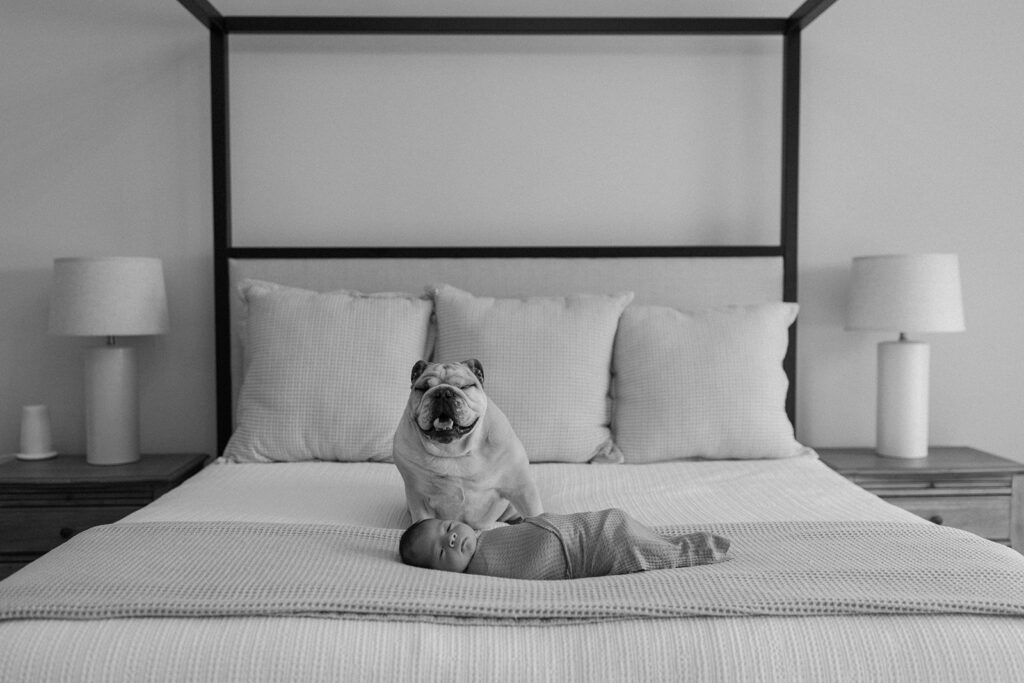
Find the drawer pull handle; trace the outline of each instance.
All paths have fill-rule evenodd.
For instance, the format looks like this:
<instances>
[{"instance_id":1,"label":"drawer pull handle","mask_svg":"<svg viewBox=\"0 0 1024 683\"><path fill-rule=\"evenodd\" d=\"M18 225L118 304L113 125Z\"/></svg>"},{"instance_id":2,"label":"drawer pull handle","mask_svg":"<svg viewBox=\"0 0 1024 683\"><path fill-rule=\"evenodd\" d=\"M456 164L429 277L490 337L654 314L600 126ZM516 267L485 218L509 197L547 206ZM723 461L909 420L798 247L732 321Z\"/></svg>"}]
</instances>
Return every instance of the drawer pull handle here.
<instances>
[{"instance_id":1,"label":"drawer pull handle","mask_svg":"<svg viewBox=\"0 0 1024 683\"><path fill-rule=\"evenodd\" d=\"M69 527L62 527L59 532L62 539L67 540L74 536L76 532L75 530Z\"/></svg>"},{"instance_id":2,"label":"drawer pull handle","mask_svg":"<svg viewBox=\"0 0 1024 683\"><path fill-rule=\"evenodd\" d=\"M942 525L944 520L942 516L936 514L928 518L930 522L938 525Z\"/></svg>"}]
</instances>

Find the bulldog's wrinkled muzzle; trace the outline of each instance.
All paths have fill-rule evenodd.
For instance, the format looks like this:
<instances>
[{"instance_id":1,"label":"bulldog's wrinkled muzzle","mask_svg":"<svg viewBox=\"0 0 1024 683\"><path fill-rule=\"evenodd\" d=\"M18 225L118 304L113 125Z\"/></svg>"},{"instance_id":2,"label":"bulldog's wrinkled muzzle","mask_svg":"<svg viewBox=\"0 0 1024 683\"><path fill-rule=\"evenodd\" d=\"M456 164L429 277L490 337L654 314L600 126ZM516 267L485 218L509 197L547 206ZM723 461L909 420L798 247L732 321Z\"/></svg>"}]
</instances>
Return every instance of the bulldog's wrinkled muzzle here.
<instances>
[{"instance_id":1,"label":"bulldog's wrinkled muzzle","mask_svg":"<svg viewBox=\"0 0 1024 683\"><path fill-rule=\"evenodd\" d=\"M467 405L467 400L459 390L449 385L439 385L426 393L421 402L421 408L417 420L417 424L420 430L428 439L441 443L449 443L472 431L479 418Z\"/></svg>"}]
</instances>

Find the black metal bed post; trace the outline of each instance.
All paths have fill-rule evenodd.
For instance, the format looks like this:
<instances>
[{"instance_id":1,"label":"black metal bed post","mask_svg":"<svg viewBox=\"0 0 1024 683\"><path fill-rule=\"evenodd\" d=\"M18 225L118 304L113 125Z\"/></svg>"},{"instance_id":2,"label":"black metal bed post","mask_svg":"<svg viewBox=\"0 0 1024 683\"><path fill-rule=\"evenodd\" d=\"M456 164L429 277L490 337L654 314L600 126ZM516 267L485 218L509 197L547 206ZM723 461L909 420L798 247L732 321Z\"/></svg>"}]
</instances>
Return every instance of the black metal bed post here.
<instances>
[{"instance_id":1,"label":"black metal bed post","mask_svg":"<svg viewBox=\"0 0 1024 683\"><path fill-rule=\"evenodd\" d=\"M800 28L789 29L784 35L783 55L782 136L782 163L780 241L783 251L783 301L797 302L798 260L799 133L800 123ZM792 423L796 424L796 407L795 398L797 327L795 323L789 329L789 343L783 365L789 381L786 402L786 411Z\"/></svg>"},{"instance_id":2,"label":"black metal bed post","mask_svg":"<svg viewBox=\"0 0 1024 683\"><path fill-rule=\"evenodd\" d=\"M783 301L798 302L798 227L801 65L801 32L837 0L806 0L787 20L783 38L782 153L780 244L783 250ZM796 409L795 388L797 377L796 355L797 349L797 325L789 328L789 342L783 366L789 381L786 402L786 412L792 424L796 425Z\"/></svg>"},{"instance_id":3,"label":"black metal bed post","mask_svg":"<svg viewBox=\"0 0 1024 683\"><path fill-rule=\"evenodd\" d=\"M229 265L228 256L231 245L230 157L228 85L228 33L223 15L207 0L177 0L209 30L210 68L213 228L216 399L217 441L218 454L223 451L230 437L233 425L231 364L230 359L230 303L228 297L222 295L229 290Z\"/></svg>"},{"instance_id":4,"label":"black metal bed post","mask_svg":"<svg viewBox=\"0 0 1024 683\"><path fill-rule=\"evenodd\" d=\"M214 288L220 295L215 297L215 329L217 401L217 432L218 454L224 451L233 429L230 322L230 299L223 294L229 292L229 251L232 241L230 163L228 57L228 33L220 29L210 29L211 68L211 98L212 118L214 245Z\"/></svg>"}]
</instances>

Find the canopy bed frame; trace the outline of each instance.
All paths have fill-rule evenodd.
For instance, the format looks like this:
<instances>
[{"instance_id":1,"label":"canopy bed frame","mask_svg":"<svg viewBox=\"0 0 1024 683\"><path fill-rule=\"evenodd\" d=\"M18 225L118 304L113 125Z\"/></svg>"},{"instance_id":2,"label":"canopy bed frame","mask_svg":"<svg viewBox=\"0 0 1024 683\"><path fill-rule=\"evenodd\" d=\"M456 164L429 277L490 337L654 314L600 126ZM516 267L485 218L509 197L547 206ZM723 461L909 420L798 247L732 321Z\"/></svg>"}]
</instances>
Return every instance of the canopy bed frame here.
<instances>
[{"instance_id":1,"label":"canopy bed frame","mask_svg":"<svg viewBox=\"0 0 1024 683\"><path fill-rule=\"evenodd\" d=\"M580 258L632 257L731 258L782 258L782 301L797 301L798 193L800 108L801 32L837 0L806 0L788 17L573 17L541 16L489 17L423 16L225 16L209 0L179 0L210 32L214 260L216 304L217 414L219 451L223 449L233 431L229 265L231 260L254 259L382 258ZM781 207L777 245L557 246L386 247L242 247L233 245L232 220L229 91L229 36L236 34L578 35L709 35L734 36L775 35L783 37L782 84ZM796 327L792 326L784 367L790 381L785 409L795 424Z\"/></svg>"}]
</instances>

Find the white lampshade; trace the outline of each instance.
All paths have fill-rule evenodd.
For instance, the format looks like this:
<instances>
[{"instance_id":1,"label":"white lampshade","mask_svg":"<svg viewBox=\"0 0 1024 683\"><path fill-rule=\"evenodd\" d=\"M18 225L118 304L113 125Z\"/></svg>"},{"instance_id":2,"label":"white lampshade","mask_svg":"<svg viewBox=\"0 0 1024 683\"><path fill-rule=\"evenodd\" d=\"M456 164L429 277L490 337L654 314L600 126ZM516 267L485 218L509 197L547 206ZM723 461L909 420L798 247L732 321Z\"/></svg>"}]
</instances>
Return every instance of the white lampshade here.
<instances>
[{"instance_id":1,"label":"white lampshade","mask_svg":"<svg viewBox=\"0 0 1024 683\"><path fill-rule=\"evenodd\" d=\"M845 329L909 332L955 332L964 330L964 319L958 258L956 254L916 254L855 257L852 264L852 280Z\"/></svg>"},{"instance_id":2,"label":"white lampshade","mask_svg":"<svg viewBox=\"0 0 1024 683\"><path fill-rule=\"evenodd\" d=\"M168 310L161 259L139 257L55 258L50 310L49 329L54 334L81 336L112 336L161 334L168 330Z\"/></svg>"}]
</instances>

